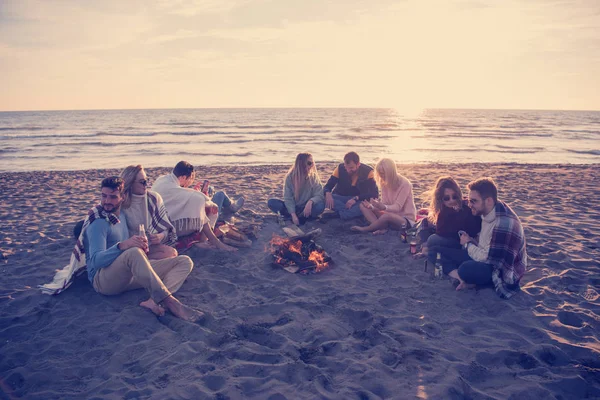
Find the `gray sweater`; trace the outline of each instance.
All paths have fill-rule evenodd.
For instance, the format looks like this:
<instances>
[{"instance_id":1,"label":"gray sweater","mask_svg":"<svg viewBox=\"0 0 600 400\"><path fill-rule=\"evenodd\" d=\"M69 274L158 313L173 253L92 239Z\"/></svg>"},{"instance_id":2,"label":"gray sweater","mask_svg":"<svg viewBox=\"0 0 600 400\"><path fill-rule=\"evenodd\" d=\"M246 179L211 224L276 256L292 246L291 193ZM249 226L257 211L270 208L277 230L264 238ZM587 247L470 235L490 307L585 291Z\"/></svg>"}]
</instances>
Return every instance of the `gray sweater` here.
<instances>
[{"instance_id":1,"label":"gray sweater","mask_svg":"<svg viewBox=\"0 0 600 400\"><path fill-rule=\"evenodd\" d=\"M295 193L291 175L287 174L284 185L284 203L289 213L291 214L296 212L296 206L304 206L309 200L313 200L313 204L319 202L324 202L323 185L313 176L306 179L304 185L300 188L301 191L296 202L295 197Z\"/></svg>"}]
</instances>

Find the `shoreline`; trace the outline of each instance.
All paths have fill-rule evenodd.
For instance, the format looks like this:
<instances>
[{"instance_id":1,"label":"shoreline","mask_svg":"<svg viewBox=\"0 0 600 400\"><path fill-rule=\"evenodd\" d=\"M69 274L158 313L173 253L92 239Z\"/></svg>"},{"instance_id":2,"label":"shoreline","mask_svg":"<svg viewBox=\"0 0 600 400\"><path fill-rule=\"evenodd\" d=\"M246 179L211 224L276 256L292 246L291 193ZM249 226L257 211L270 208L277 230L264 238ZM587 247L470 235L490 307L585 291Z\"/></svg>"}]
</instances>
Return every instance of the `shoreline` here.
<instances>
[{"instance_id":1,"label":"shoreline","mask_svg":"<svg viewBox=\"0 0 600 400\"><path fill-rule=\"evenodd\" d=\"M531 163L509 162L487 162L483 161L463 162L433 162L425 161L421 163L396 163L399 169L402 167L434 167L441 168L445 167L449 168L454 166L467 167L486 165L497 167L502 166L545 168L553 167L556 168L577 168L600 167L600 162L586 163ZM71 173L101 171L117 171L119 172L129 165L137 165L136 164L125 164L119 168L100 168L78 169L37 169L25 171L4 171L0 170L0 176L14 174L54 173ZM244 163L230 164L193 164L195 168L203 168L216 169L221 168L225 169L242 167L247 168L291 167L293 160L286 163L254 164L244 164ZM149 167L144 166L144 169L153 170L169 170L174 167L165 166ZM343 161L318 161L316 165L337 165ZM376 163L366 163L374 167Z\"/></svg>"},{"instance_id":2,"label":"shoreline","mask_svg":"<svg viewBox=\"0 0 600 400\"><path fill-rule=\"evenodd\" d=\"M427 167L431 166L438 167L449 167L456 166L469 167L483 165L498 166L537 167L541 168L548 167L560 167L564 168L579 167L583 168L588 167L600 166L600 162L580 163L532 163L510 162L436 162L425 161L421 163L396 163L399 168L403 166L408 167L413 167L422 166ZM71 173L97 171L120 171L130 164L125 164L119 168L98 168L82 169L52 170L42 169L38 170L18 171L6 171L0 170L0 176L8 174L15 174L50 173L58 173L62 172L67 173ZM291 166L293 159L289 162L285 163L277 163L277 162L266 164L262 163L254 164L246 164L242 163L230 164L195 164L191 161L195 168L208 168L212 169L219 168L252 167L262 168L267 167L278 167ZM318 161L316 165L337 165L343 161ZM171 169L174 167L164 166L157 166L155 167L145 167L145 169L155 170ZM374 166L374 163L368 163L369 165Z\"/></svg>"},{"instance_id":3,"label":"shoreline","mask_svg":"<svg viewBox=\"0 0 600 400\"><path fill-rule=\"evenodd\" d=\"M145 294L140 290L113 297L96 294L87 279L81 276L65 293L51 297L40 293L35 287L50 280L54 270L66 265L73 245L72 227L98 199L100 179L121 169L0 173L0 189L7 200L0 205L0 250L2 254L0 292L0 394L34 399L107 397L112 398L254 398L258 399L329 398L415 398L591 398L600 396L600 335L600 211L596 199L600 192L594 180L600 175L600 164L432 163L398 165L399 172L412 181L417 208L424 201L423 194L440 175L453 175L463 189L471 179L491 175L499 185L499 196L517 212L525 228L530 264L522 283L522 291L509 301L499 299L492 288L456 293L448 281L432 280L420 260L412 259L394 231L381 237L352 233L349 228L355 221L310 222L302 229L323 228L317 241L334 260L334 266L316 275L296 275L271 267L263 247L280 229L274 218L268 217L267 197L281 196L283 177L290 164L247 166L198 166L197 180L208 178L217 190L225 190L233 197L244 194L247 202L238 219L260 221L263 226L253 247L230 254L194 248L188 254L196 266L176 296L186 303L205 311L209 317L203 325L185 323L170 316L157 318L137 305ZM326 181L337 162L317 162L322 181ZM173 167L147 168L150 182Z\"/></svg>"}]
</instances>

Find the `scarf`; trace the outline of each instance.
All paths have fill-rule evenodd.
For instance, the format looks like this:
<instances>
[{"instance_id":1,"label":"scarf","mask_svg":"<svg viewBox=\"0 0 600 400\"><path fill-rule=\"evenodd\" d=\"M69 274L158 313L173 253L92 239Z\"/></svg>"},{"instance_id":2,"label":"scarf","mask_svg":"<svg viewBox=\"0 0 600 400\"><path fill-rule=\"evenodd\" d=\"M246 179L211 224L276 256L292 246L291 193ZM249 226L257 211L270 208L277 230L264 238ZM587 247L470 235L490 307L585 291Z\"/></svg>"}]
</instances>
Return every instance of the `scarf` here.
<instances>
[{"instance_id":1,"label":"scarf","mask_svg":"<svg viewBox=\"0 0 600 400\"><path fill-rule=\"evenodd\" d=\"M144 215L142 219L148 234L157 234L162 232L166 232L166 236L163 243L170 246L174 245L177 241L177 235L175 232L175 228L169 219L163 200L159 194L151 191L146 191L146 194L142 196L143 210L138 210L143 212ZM131 207L122 211L128 218L128 226L130 213L134 211ZM130 228L130 234L137 231ZM130 218L133 220L137 218Z\"/></svg>"},{"instance_id":2,"label":"scarf","mask_svg":"<svg viewBox=\"0 0 600 400\"><path fill-rule=\"evenodd\" d=\"M495 207L496 217L498 221L497 225L493 228L492 235L487 262L493 265L492 280L496 291L499 296L504 299L508 299L518 292L520 288L519 282L525 272L527 263L526 244L523 228L518 217L510 207L502 202L498 201Z\"/></svg>"},{"instance_id":3,"label":"scarf","mask_svg":"<svg viewBox=\"0 0 600 400\"><path fill-rule=\"evenodd\" d=\"M152 190L161 196L173 224L177 232L200 231L205 224L209 220L205 211L205 205L207 198L203 193L189 188L184 188L180 186L178 178L172 173L157 178L152 187Z\"/></svg>"},{"instance_id":4,"label":"scarf","mask_svg":"<svg viewBox=\"0 0 600 400\"><path fill-rule=\"evenodd\" d=\"M105 219L109 224L114 225L120 222L118 218L114 214L106 212L101 205L97 205L90 209L84 223L80 234L77 240L71 255L69 264L65 266L62 270L57 270L52 282L38 286L44 294L55 295L60 293L66 289L71 285L75 278L85 271L86 264L84 243L84 235L87 227L97 219Z\"/></svg>"}]
</instances>

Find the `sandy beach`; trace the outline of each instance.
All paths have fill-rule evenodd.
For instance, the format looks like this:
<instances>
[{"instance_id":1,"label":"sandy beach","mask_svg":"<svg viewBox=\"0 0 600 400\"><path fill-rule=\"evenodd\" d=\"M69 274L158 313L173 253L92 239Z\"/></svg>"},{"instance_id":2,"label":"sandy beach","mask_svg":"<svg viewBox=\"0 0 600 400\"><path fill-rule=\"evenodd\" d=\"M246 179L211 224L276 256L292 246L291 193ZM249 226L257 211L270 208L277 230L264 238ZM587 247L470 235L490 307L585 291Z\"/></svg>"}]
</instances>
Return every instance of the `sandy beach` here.
<instances>
[{"instance_id":1,"label":"sandy beach","mask_svg":"<svg viewBox=\"0 0 600 400\"><path fill-rule=\"evenodd\" d=\"M399 166L399 171L413 182L416 204L422 204L424 193L440 175L453 175L463 187L474 178L491 175L499 185L499 198L509 203L521 218L528 242L529 267L522 283L523 291L509 301L500 299L491 288L457 293L448 280L433 280L421 260L413 259L395 231L382 236L352 233L349 228L357 221L308 222L302 229L321 228L324 234L316 240L330 254L336 264L317 275L294 275L272 266L264 248L273 235L283 232L265 205L268 197L281 196L281 185L288 166L202 167L197 176L235 197L243 193L247 200L238 220L259 223L262 227L252 247L231 254L194 248L187 252L196 266L176 297L209 315L201 324L186 323L169 315L158 318L137 304L146 297L142 289L110 298L96 293L84 274L60 296L45 296L36 287L51 280L55 270L67 265L73 245L72 228L99 199L99 181L104 177L120 173L120 169L59 172L0 173L0 224L0 399L341 399L567 399L600 398L600 209L598 205L600 165L433 164ZM171 168L149 168L147 172L151 182ZM335 164L317 163L324 182Z\"/></svg>"}]
</instances>

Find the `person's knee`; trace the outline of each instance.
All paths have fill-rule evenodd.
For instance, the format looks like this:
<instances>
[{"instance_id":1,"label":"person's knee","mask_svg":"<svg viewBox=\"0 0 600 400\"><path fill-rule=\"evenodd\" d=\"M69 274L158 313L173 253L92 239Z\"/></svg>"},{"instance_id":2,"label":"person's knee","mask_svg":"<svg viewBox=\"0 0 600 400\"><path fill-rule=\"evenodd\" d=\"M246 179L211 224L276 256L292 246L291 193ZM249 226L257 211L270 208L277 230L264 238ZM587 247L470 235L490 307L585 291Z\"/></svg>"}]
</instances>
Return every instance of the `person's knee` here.
<instances>
[{"instance_id":1,"label":"person's knee","mask_svg":"<svg viewBox=\"0 0 600 400\"><path fill-rule=\"evenodd\" d=\"M321 214L322 214L325 209L325 204L322 202L317 202L319 203L314 203L311 210L311 216L313 217L317 217Z\"/></svg>"},{"instance_id":2,"label":"person's knee","mask_svg":"<svg viewBox=\"0 0 600 400\"><path fill-rule=\"evenodd\" d=\"M194 267L194 263L193 262L189 256L182 255L177 257L177 260L182 269L185 268L188 272L188 273L192 271Z\"/></svg>"},{"instance_id":3,"label":"person's knee","mask_svg":"<svg viewBox=\"0 0 600 400\"><path fill-rule=\"evenodd\" d=\"M267 204L270 210L277 212L279 209L279 200L277 199L268 199Z\"/></svg>"},{"instance_id":4,"label":"person's knee","mask_svg":"<svg viewBox=\"0 0 600 400\"><path fill-rule=\"evenodd\" d=\"M389 222L393 218L392 214L388 213L389 212L385 212L377 219L379 219L385 222Z\"/></svg>"},{"instance_id":5,"label":"person's knee","mask_svg":"<svg viewBox=\"0 0 600 400\"><path fill-rule=\"evenodd\" d=\"M169 246L165 248L166 258L170 258L177 257L178 255L178 251L174 248Z\"/></svg>"},{"instance_id":6,"label":"person's knee","mask_svg":"<svg viewBox=\"0 0 600 400\"><path fill-rule=\"evenodd\" d=\"M123 253L124 255L131 259L140 258L140 257L145 258L146 256L145 252L141 249L138 247L132 247L128 249L126 249Z\"/></svg>"},{"instance_id":7,"label":"person's knee","mask_svg":"<svg viewBox=\"0 0 600 400\"><path fill-rule=\"evenodd\" d=\"M439 245L440 241L440 236L436 234L434 234L430 236L429 237L427 240L427 246L430 247L435 247Z\"/></svg>"}]
</instances>

